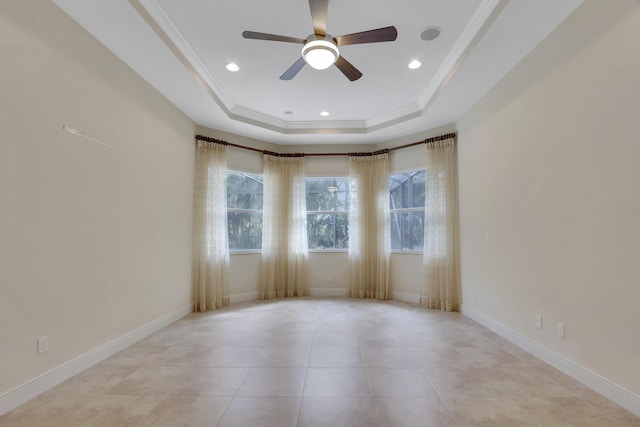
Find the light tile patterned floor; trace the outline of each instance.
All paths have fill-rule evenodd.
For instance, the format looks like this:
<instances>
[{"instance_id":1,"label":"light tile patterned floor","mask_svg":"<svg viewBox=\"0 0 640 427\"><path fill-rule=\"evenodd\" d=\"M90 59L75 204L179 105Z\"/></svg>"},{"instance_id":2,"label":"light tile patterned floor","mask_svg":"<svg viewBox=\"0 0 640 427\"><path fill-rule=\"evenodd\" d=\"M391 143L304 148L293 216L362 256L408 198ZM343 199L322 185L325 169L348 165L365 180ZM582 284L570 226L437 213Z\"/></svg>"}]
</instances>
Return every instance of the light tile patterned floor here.
<instances>
[{"instance_id":1,"label":"light tile patterned floor","mask_svg":"<svg viewBox=\"0 0 640 427\"><path fill-rule=\"evenodd\" d=\"M216 312L190 315L76 376L0 418L0 426L83 426L257 427L422 426L582 426L640 426L640 419L461 315L428 310L413 304L364 300L300 298L236 305Z\"/></svg>"}]
</instances>

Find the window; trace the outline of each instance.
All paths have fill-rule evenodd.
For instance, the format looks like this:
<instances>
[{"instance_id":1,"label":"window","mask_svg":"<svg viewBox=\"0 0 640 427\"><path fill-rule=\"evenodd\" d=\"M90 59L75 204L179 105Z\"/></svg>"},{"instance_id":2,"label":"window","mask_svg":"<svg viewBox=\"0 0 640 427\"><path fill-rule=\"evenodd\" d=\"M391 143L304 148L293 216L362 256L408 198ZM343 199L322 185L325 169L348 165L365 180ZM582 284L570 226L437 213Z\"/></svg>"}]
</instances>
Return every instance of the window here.
<instances>
[{"instance_id":1,"label":"window","mask_svg":"<svg viewBox=\"0 0 640 427\"><path fill-rule=\"evenodd\" d=\"M389 184L390 194L391 232L391 247L396 250L415 251L423 251L424 243L425 194L425 170L421 171L414 171L390 176Z\"/></svg>"},{"instance_id":2,"label":"window","mask_svg":"<svg viewBox=\"0 0 640 427\"><path fill-rule=\"evenodd\" d=\"M309 249L348 249L348 239L349 179L345 178L306 178L306 192L307 220Z\"/></svg>"},{"instance_id":3,"label":"window","mask_svg":"<svg viewBox=\"0 0 640 427\"><path fill-rule=\"evenodd\" d=\"M229 247L230 251L251 250L261 250L262 244L263 176L239 172L229 171L227 175L227 211Z\"/></svg>"}]
</instances>

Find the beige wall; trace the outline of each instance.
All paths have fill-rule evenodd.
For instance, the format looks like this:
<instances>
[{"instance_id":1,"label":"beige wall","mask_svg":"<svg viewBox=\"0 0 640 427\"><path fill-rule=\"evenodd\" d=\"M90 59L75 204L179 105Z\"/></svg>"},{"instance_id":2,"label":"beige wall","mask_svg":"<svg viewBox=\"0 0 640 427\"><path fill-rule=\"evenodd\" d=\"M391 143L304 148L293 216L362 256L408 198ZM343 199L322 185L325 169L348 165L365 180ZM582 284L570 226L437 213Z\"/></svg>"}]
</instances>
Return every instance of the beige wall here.
<instances>
[{"instance_id":1,"label":"beige wall","mask_svg":"<svg viewBox=\"0 0 640 427\"><path fill-rule=\"evenodd\" d=\"M393 252L390 258L390 281L392 285L392 292L395 293L394 299L404 299L399 297L398 293L406 294L410 301L416 302L421 292L424 282L423 253L409 253Z\"/></svg>"},{"instance_id":2,"label":"beige wall","mask_svg":"<svg viewBox=\"0 0 640 427\"><path fill-rule=\"evenodd\" d=\"M463 299L465 306L476 310L516 332L640 396L640 304L640 189L638 120L640 116L640 44L637 37L640 26L640 2L632 0L585 0L584 4L458 123ZM556 337L556 322L566 324L566 340ZM543 314L543 330L535 329L535 314Z\"/></svg>"},{"instance_id":3,"label":"beige wall","mask_svg":"<svg viewBox=\"0 0 640 427\"><path fill-rule=\"evenodd\" d=\"M132 330L190 304L191 209L194 154L194 124L49 1L2 0L0 10L0 395L20 384ZM73 127L109 145L109 149L63 131L62 125ZM48 335L49 352L36 356L36 338Z\"/></svg>"}]
</instances>

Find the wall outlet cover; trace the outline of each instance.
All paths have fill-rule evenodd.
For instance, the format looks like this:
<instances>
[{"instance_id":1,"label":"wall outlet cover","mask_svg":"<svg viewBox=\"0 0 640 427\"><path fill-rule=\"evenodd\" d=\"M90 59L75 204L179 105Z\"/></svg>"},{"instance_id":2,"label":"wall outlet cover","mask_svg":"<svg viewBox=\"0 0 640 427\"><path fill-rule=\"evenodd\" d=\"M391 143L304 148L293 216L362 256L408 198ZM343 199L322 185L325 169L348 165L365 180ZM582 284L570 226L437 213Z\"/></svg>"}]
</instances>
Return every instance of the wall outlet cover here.
<instances>
[{"instance_id":1,"label":"wall outlet cover","mask_svg":"<svg viewBox=\"0 0 640 427\"><path fill-rule=\"evenodd\" d=\"M559 322L558 321L557 328L557 336L564 339L565 337L565 327L563 323Z\"/></svg>"},{"instance_id":2,"label":"wall outlet cover","mask_svg":"<svg viewBox=\"0 0 640 427\"><path fill-rule=\"evenodd\" d=\"M48 349L48 337L44 336L37 339L37 354L41 354L46 352Z\"/></svg>"}]
</instances>

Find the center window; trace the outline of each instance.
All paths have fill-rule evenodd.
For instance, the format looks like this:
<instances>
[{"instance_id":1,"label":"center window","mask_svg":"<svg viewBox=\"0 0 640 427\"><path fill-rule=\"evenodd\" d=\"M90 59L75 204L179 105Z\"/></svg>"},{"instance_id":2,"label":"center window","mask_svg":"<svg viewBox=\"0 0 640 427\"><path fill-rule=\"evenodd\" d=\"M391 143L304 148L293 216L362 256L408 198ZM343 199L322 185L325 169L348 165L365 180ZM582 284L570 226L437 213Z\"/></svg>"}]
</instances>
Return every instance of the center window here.
<instances>
[{"instance_id":1,"label":"center window","mask_svg":"<svg viewBox=\"0 0 640 427\"><path fill-rule=\"evenodd\" d=\"M309 249L314 250L348 249L348 240L349 232L348 221L349 199L349 178L331 178L323 177L321 178L306 178L306 199L307 211L308 245Z\"/></svg>"},{"instance_id":2,"label":"center window","mask_svg":"<svg viewBox=\"0 0 640 427\"><path fill-rule=\"evenodd\" d=\"M230 251L251 251L260 250L262 246L263 190L263 177L259 175L233 171L229 171L227 175L227 214L229 247Z\"/></svg>"},{"instance_id":3,"label":"center window","mask_svg":"<svg viewBox=\"0 0 640 427\"><path fill-rule=\"evenodd\" d=\"M389 180L391 225L391 246L392 250L409 251L422 251L424 247L425 196L425 170L391 175Z\"/></svg>"}]
</instances>

